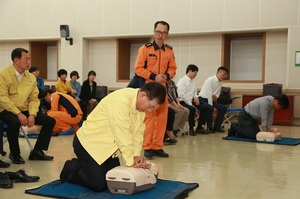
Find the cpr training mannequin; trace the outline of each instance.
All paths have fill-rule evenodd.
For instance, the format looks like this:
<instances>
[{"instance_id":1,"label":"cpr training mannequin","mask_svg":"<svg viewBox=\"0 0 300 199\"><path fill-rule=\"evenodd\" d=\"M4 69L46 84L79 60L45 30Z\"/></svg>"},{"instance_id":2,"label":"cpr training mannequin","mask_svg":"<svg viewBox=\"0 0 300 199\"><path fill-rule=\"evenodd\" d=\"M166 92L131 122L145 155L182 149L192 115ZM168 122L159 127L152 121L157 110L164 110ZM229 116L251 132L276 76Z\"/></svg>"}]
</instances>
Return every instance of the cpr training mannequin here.
<instances>
[{"instance_id":1,"label":"cpr training mannequin","mask_svg":"<svg viewBox=\"0 0 300 199\"><path fill-rule=\"evenodd\" d=\"M271 128L272 132L258 132L256 135L256 140L259 141L273 142L277 140L281 140L282 136L281 137L281 133L279 133L277 128L273 128L272 130Z\"/></svg>"},{"instance_id":2,"label":"cpr training mannequin","mask_svg":"<svg viewBox=\"0 0 300 199\"><path fill-rule=\"evenodd\" d=\"M151 164L151 168L150 169L138 168L123 166L118 166L108 171L106 175L106 179L109 191L113 193L119 194L123 194L127 195L131 194L136 193L150 189L154 187L157 181L156 182L158 175L158 169L155 165L154 163L149 163Z\"/></svg>"}]
</instances>

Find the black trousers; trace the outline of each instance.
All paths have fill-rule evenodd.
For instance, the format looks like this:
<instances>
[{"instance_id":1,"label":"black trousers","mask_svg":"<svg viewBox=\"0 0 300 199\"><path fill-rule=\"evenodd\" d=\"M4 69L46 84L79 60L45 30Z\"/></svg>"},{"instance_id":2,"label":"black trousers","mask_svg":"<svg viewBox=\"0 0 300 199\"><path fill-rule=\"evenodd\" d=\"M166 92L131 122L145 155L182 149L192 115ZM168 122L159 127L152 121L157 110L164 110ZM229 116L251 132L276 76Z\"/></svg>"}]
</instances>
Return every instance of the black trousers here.
<instances>
[{"instance_id":1,"label":"black trousers","mask_svg":"<svg viewBox=\"0 0 300 199\"><path fill-rule=\"evenodd\" d=\"M67 181L73 183L82 185L91 189L98 192L103 191L107 189L106 174L111 169L120 165L119 158L117 157L113 158L111 157L106 160L103 164L99 165L89 154L84 148L81 144L76 135L74 136L73 145L74 151L78 159L80 165L78 165L70 170Z\"/></svg>"},{"instance_id":2,"label":"black trousers","mask_svg":"<svg viewBox=\"0 0 300 199\"><path fill-rule=\"evenodd\" d=\"M200 102L198 106L194 104L197 108L199 111L200 109L200 115L198 119L198 127L196 128L200 128L204 126L203 125L207 124L207 128L211 130L212 128L212 117L214 109L211 105L207 103L207 99L199 97L199 102Z\"/></svg>"},{"instance_id":3,"label":"black trousers","mask_svg":"<svg viewBox=\"0 0 300 199\"><path fill-rule=\"evenodd\" d=\"M200 110L199 124L204 125L206 122L209 129L213 129L212 126L212 120L214 109L215 108L217 109L218 113L214 123L214 129L218 129L221 128L224 116L225 115L227 111L227 107L221 104L213 102L213 106L209 104L208 103L208 99L199 97L200 104L196 107Z\"/></svg>"},{"instance_id":4,"label":"black trousers","mask_svg":"<svg viewBox=\"0 0 300 199\"><path fill-rule=\"evenodd\" d=\"M21 125L19 120L17 116L11 112L5 110L0 113L0 118L3 122L7 124L7 137L9 145L10 151L13 155L19 155L20 153L20 149L18 140L20 127ZM35 118L35 124L38 125L42 125L42 127L36 142L34 149L39 150L47 150L49 146L49 144L52 134L53 128L55 124L55 119L39 112L38 112L36 117ZM29 115L28 111L24 111L26 112L21 112L28 117Z\"/></svg>"},{"instance_id":5,"label":"black trousers","mask_svg":"<svg viewBox=\"0 0 300 199\"><path fill-rule=\"evenodd\" d=\"M236 133L238 137L240 137L252 139L256 139L256 135L260 130L259 126L258 125L258 120L254 119L243 109L239 114L238 117L238 124L233 124L232 127L232 131Z\"/></svg>"},{"instance_id":6,"label":"black trousers","mask_svg":"<svg viewBox=\"0 0 300 199\"><path fill-rule=\"evenodd\" d=\"M195 120L196 108L194 106L186 104L184 101L180 101L181 105L189 109L190 112L189 117L189 128L192 129L193 129L193 128L195 125Z\"/></svg>"},{"instance_id":7,"label":"black trousers","mask_svg":"<svg viewBox=\"0 0 300 199\"><path fill-rule=\"evenodd\" d=\"M0 120L0 154L2 154L4 149L3 148L3 139L4 129L4 125L2 120Z\"/></svg>"},{"instance_id":8,"label":"black trousers","mask_svg":"<svg viewBox=\"0 0 300 199\"><path fill-rule=\"evenodd\" d=\"M166 130L172 131L173 129L174 122L175 118L175 114L176 114L174 110L172 108L168 108L168 114L167 123Z\"/></svg>"}]
</instances>

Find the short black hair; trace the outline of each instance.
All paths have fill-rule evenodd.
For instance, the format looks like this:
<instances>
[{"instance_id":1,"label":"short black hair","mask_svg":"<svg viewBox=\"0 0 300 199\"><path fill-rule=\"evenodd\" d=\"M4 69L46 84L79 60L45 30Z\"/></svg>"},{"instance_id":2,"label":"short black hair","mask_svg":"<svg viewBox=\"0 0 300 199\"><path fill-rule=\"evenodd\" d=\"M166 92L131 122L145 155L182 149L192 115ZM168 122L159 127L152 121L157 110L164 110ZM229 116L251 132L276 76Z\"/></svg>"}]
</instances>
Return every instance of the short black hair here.
<instances>
[{"instance_id":1,"label":"short black hair","mask_svg":"<svg viewBox=\"0 0 300 199\"><path fill-rule=\"evenodd\" d=\"M11 59L13 62L15 58L19 58L19 60L22 56L22 52L28 53L29 51L23 48L16 48L12 51L11 55Z\"/></svg>"},{"instance_id":2,"label":"short black hair","mask_svg":"<svg viewBox=\"0 0 300 199\"><path fill-rule=\"evenodd\" d=\"M159 23L160 24L167 26L168 32L170 30L170 26L167 22L163 21L157 21L154 25L154 31Z\"/></svg>"},{"instance_id":3,"label":"short black hair","mask_svg":"<svg viewBox=\"0 0 300 199\"><path fill-rule=\"evenodd\" d=\"M284 109L287 109L289 106L289 101L288 97L284 94L280 94L282 95L276 96L273 98L278 100L278 104Z\"/></svg>"},{"instance_id":4,"label":"short black hair","mask_svg":"<svg viewBox=\"0 0 300 199\"><path fill-rule=\"evenodd\" d=\"M197 66L193 64L189 64L186 69L186 75L191 69L192 72L197 71L198 73L198 69L199 70Z\"/></svg>"},{"instance_id":5,"label":"short black hair","mask_svg":"<svg viewBox=\"0 0 300 199\"><path fill-rule=\"evenodd\" d=\"M64 74L67 75L67 71L64 69L60 69L57 73L58 77L62 77L60 76Z\"/></svg>"},{"instance_id":6,"label":"short black hair","mask_svg":"<svg viewBox=\"0 0 300 199\"><path fill-rule=\"evenodd\" d=\"M161 84L157 82L150 82L145 84L141 87L141 91L147 93L149 100L152 100L156 98L158 100L158 104L160 104L160 105L164 103L166 98L166 88Z\"/></svg>"},{"instance_id":7,"label":"short black hair","mask_svg":"<svg viewBox=\"0 0 300 199\"><path fill-rule=\"evenodd\" d=\"M88 72L88 78L91 74L92 75L96 76L96 72L92 70Z\"/></svg>"},{"instance_id":8,"label":"short black hair","mask_svg":"<svg viewBox=\"0 0 300 199\"><path fill-rule=\"evenodd\" d=\"M219 71L221 70L224 71L228 74L229 74L229 70L225 67L223 66L221 66L216 70Z\"/></svg>"},{"instance_id":9,"label":"short black hair","mask_svg":"<svg viewBox=\"0 0 300 199\"><path fill-rule=\"evenodd\" d=\"M29 69L30 74L31 73L36 71L39 70L38 67L34 66L31 66Z\"/></svg>"},{"instance_id":10,"label":"short black hair","mask_svg":"<svg viewBox=\"0 0 300 199\"><path fill-rule=\"evenodd\" d=\"M70 73L70 77L72 80L72 76L77 76L77 80L78 79L80 78L78 72L77 71L73 71Z\"/></svg>"}]
</instances>

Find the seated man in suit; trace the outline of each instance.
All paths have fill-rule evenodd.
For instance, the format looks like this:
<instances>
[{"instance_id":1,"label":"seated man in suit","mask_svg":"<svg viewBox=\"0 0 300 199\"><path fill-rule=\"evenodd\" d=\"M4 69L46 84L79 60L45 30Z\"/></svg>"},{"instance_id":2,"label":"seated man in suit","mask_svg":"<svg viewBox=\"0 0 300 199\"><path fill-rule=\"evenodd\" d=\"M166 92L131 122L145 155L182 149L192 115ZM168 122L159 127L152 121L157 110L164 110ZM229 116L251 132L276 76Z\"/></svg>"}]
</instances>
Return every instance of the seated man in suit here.
<instances>
[{"instance_id":1,"label":"seated man in suit","mask_svg":"<svg viewBox=\"0 0 300 199\"><path fill-rule=\"evenodd\" d=\"M49 110L47 111L47 115L53 117L56 121L53 131L55 133L65 132L73 128L74 128L75 133L79 128L78 123L81 121L83 113L77 101L70 95L58 92L55 92L51 90L47 90L46 92L46 96L44 98L46 102L50 104Z\"/></svg>"},{"instance_id":2,"label":"seated man in suit","mask_svg":"<svg viewBox=\"0 0 300 199\"><path fill-rule=\"evenodd\" d=\"M52 118L39 112L40 101L38 98L38 93L39 93L36 81L36 77L32 74L28 72L30 65L30 54L28 50L21 48L15 48L11 54L12 64L6 68L2 69L0 73L0 119L7 124L7 134L10 151L9 157L14 164L24 164L25 162L20 153L20 149L18 140L20 125L31 127L36 124L43 125L35 145L29 156L29 160L52 160L54 157L45 155L43 151L48 149L49 144L51 137L53 128L55 124L55 120Z\"/></svg>"},{"instance_id":3,"label":"seated man in suit","mask_svg":"<svg viewBox=\"0 0 300 199\"><path fill-rule=\"evenodd\" d=\"M180 78L177 84L177 89L178 95L180 99L180 103L181 105L189 110L189 134L192 136L196 136L196 132L194 130L195 123L196 107L193 105L199 105L199 100L197 96L197 93L196 84L194 80L197 75L198 71L199 70L197 66L193 64L189 64L186 69L186 74L184 77Z\"/></svg>"},{"instance_id":4,"label":"seated man in suit","mask_svg":"<svg viewBox=\"0 0 300 199\"><path fill-rule=\"evenodd\" d=\"M222 86L222 81L227 77L229 72L227 68L222 66L217 69L217 73L214 75L205 80L205 81L198 96L200 101L201 106L207 107L209 109L218 111L218 113L213 126L212 127L212 123L213 111L210 111L210 115L207 116L210 117L205 120L207 124L207 132L214 133L215 131L220 132L225 132L221 127L223 121L224 115L225 115L227 111L227 107L219 103L218 102L217 100L220 95ZM197 125L201 130L201 128L202 127L198 125L204 125L204 123L199 122L201 123ZM200 113L200 117L201 119L201 115Z\"/></svg>"}]
</instances>

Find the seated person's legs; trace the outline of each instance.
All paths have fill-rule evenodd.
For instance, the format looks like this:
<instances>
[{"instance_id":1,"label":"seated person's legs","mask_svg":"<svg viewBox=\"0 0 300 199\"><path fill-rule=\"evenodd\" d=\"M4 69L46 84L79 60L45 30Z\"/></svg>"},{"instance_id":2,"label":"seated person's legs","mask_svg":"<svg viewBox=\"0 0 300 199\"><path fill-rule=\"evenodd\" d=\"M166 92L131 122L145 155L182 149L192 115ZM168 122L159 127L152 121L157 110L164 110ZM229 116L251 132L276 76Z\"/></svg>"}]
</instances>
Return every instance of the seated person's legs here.
<instances>
[{"instance_id":1,"label":"seated person's legs","mask_svg":"<svg viewBox=\"0 0 300 199\"><path fill-rule=\"evenodd\" d=\"M194 131L195 121L196 108L193 106L189 105L182 101L181 102L180 101L181 105L189 109L190 112L189 117L189 127L190 131L192 131L190 130ZM194 134L196 133L192 133L192 132L190 133Z\"/></svg>"},{"instance_id":2,"label":"seated person's legs","mask_svg":"<svg viewBox=\"0 0 300 199\"><path fill-rule=\"evenodd\" d=\"M173 126L175 118L175 112L172 108L168 108L168 114L167 123L166 130L167 138L175 139L177 137L173 134L172 130L173 132Z\"/></svg>"},{"instance_id":3,"label":"seated person's legs","mask_svg":"<svg viewBox=\"0 0 300 199\"><path fill-rule=\"evenodd\" d=\"M55 119L40 112L39 111L35 119L35 124L40 125L42 125L40 132L33 150L31 152L29 158L29 160L52 160L53 158L52 156L48 156L44 154L43 150L48 150L49 145L52 134L53 129L55 124Z\"/></svg>"},{"instance_id":4,"label":"seated person's legs","mask_svg":"<svg viewBox=\"0 0 300 199\"><path fill-rule=\"evenodd\" d=\"M3 157L6 153L5 151L4 153L3 146L3 137L4 129L3 125L4 125L1 119L0 122L0 153ZM1 160L0 161L0 168L6 168L10 166L10 164L5 162Z\"/></svg>"},{"instance_id":5,"label":"seated person's legs","mask_svg":"<svg viewBox=\"0 0 300 199\"><path fill-rule=\"evenodd\" d=\"M221 127L223 121L224 115L225 115L227 111L227 107L221 104L217 103L213 103L213 105L217 110L218 111L217 116L214 123L214 128L212 128L216 131L221 132L225 132Z\"/></svg>"},{"instance_id":6,"label":"seated person's legs","mask_svg":"<svg viewBox=\"0 0 300 199\"><path fill-rule=\"evenodd\" d=\"M199 97L200 104L196 107L200 110L199 124L204 125L206 122L207 126L207 132L210 133L214 133L213 129L212 128L212 119L214 108L214 107L207 103L207 99L201 98ZM199 126L199 129L201 129L201 126Z\"/></svg>"},{"instance_id":7,"label":"seated person's legs","mask_svg":"<svg viewBox=\"0 0 300 199\"><path fill-rule=\"evenodd\" d=\"M0 119L7 124L7 136L10 150L10 154L9 157L12 161L13 163L18 164L23 164L25 163L24 159L20 156L20 149L18 140L20 125L21 125L19 120L16 115L8 111L4 110L0 113Z\"/></svg>"}]
</instances>

